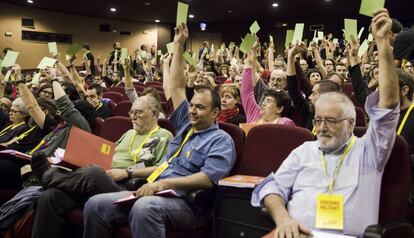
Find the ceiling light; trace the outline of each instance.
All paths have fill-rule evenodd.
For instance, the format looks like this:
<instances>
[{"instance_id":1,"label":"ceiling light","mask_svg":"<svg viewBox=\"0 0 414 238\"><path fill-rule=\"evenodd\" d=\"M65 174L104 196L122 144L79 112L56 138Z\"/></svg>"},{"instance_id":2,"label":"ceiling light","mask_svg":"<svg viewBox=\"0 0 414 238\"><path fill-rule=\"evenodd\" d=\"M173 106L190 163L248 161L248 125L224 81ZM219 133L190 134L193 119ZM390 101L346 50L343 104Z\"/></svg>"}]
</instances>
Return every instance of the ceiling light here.
<instances>
[{"instance_id":1,"label":"ceiling light","mask_svg":"<svg viewBox=\"0 0 414 238\"><path fill-rule=\"evenodd\" d=\"M274 3L273 2L272 7L278 7L280 5L278 3Z\"/></svg>"},{"instance_id":2,"label":"ceiling light","mask_svg":"<svg viewBox=\"0 0 414 238\"><path fill-rule=\"evenodd\" d=\"M151 4L152 3L148 2L143 3L147 6L151 6Z\"/></svg>"},{"instance_id":3,"label":"ceiling light","mask_svg":"<svg viewBox=\"0 0 414 238\"><path fill-rule=\"evenodd\" d=\"M32 4L33 2L33 0L27 0L28 3Z\"/></svg>"},{"instance_id":4,"label":"ceiling light","mask_svg":"<svg viewBox=\"0 0 414 238\"><path fill-rule=\"evenodd\" d=\"M282 26L285 27L287 26L287 23L283 23Z\"/></svg>"},{"instance_id":5,"label":"ceiling light","mask_svg":"<svg viewBox=\"0 0 414 238\"><path fill-rule=\"evenodd\" d=\"M227 13L230 13L228 14L232 13L232 10L227 10Z\"/></svg>"},{"instance_id":6,"label":"ceiling light","mask_svg":"<svg viewBox=\"0 0 414 238\"><path fill-rule=\"evenodd\" d=\"M191 14L190 13L189 18L194 18L194 16L195 15Z\"/></svg>"},{"instance_id":7,"label":"ceiling light","mask_svg":"<svg viewBox=\"0 0 414 238\"><path fill-rule=\"evenodd\" d=\"M157 19L156 18L155 22L158 23L161 21Z\"/></svg>"},{"instance_id":8,"label":"ceiling light","mask_svg":"<svg viewBox=\"0 0 414 238\"><path fill-rule=\"evenodd\" d=\"M112 12L116 12L116 8L110 8L111 13Z\"/></svg>"}]
</instances>

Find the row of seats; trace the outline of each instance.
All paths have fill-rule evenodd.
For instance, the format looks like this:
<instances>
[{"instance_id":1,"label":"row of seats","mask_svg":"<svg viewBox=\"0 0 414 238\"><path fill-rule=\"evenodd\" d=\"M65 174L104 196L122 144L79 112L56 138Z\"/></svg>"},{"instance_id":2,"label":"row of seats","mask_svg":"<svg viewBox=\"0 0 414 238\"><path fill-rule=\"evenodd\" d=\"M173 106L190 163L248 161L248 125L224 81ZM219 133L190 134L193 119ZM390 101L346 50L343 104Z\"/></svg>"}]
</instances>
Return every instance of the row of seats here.
<instances>
[{"instance_id":1,"label":"row of seats","mask_svg":"<svg viewBox=\"0 0 414 238\"><path fill-rule=\"evenodd\" d=\"M237 161L230 175L241 174L257 176L266 176L277 169L292 150L307 141L315 140L309 130L303 128L269 124L255 127L250 130L247 138L241 129L235 125L224 123L219 123L220 128L224 130L231 135L236 145ZM392 150L391 156L384 173L382 183L379 220L381 222L404 221L406 217L408 193L410 185L410 181L411 175L409 157L408 146L405 140L401 137L397 135L395 144ZM116 118L108 118L105 125L106 131L101 131L100 135L109 140L116 141L125 131L133 127L130 118L122 117ZM206 227L201 227L190 232L182 231L169 231L167 237L201 237L200 234L204 234ZM82 211L78 210L71 213L69 217L72 223L82 225ZM115 237L132 237L127 225L118 228ZM159 120L160 126L174 132L172 125L168 120ZM355 135L360 137L365 134L366 127L356 127L354 131ZM128 125L129 122L130 128L118 128L113 131L113 125Z\"/></svg>"}]
</instances>

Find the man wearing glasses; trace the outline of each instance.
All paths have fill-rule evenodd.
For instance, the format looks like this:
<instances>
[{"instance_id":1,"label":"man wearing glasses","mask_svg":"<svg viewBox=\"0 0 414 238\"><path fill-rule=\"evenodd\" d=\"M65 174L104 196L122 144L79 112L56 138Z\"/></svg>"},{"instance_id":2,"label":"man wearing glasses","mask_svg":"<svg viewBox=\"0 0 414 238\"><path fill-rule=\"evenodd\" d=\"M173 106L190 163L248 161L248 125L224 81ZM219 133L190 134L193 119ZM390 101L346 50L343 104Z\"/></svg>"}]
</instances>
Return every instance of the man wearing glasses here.
<instances>
[{"instance_id":1,"label":"man wearing glasses","mask_svg":"<svg viewBox=\"0 0 414 238\"><path fill-rule=\"evenodd\" d=\"M304 143L292 152L277 171L269 176L252 192L252 206L266 206L277 226L274 237L299 237L299 233L308 234L313 230L328 230L328 232L350 235L361 237L366 226L378 223L380 185L383 172L395 140L395 132L398 121L399 111L399 89L397 73L393 65L392 49L388 39L391 33L391 20L386 9L382 9L375 13L371 25L373 35L377 43L379 54L379 90L368 97L366 104L366 110L371 120L366 133L363 137L358 138L353 135L356 115L354 105L347 96L336 92L331 92L320 95L315 104L315 116L313 122L316 129L317 141Z\"/></svg>"}]
</instances>

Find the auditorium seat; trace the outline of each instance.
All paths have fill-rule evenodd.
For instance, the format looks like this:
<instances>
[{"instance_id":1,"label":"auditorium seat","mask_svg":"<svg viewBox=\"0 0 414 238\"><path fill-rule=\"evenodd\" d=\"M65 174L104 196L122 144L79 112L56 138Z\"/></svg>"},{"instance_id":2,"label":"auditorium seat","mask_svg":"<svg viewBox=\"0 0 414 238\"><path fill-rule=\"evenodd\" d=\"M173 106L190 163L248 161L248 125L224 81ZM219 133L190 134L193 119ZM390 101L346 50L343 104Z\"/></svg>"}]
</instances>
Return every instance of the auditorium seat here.
<instances>
[{"instance_id":1,"label":"auditorium seat","mask_svg":"<svg viewBox=\"0 0 414 238\"><path fill-rule=\"evenodd\" d=\"M158 124L160 127L165 129L169 131L173 134L174 137L176 132L174 127L172 123L167 119L158 119Z\"/></svg>"},{"instance_id":2,"label":"auditorium seat","mask_svg":"<svg viewBox=\"0 0 414 238\"><path fill-rule=\"evenodd\" d=\"M352 93L352 95L350 97L351 101L352 101L355 107L358 107L364 110L364 105L360 103L355 94L356 93Z\"/></svg>"},{"instance_id":3,"label":"auditorium seat","mask_svg":"<svg viewBox=\"0 0 414 238\"><path fill-rule=\"evenodd\" d=\"M124 100L126 101L122 101L118 103L117 104L115 110L115 111L112 115L116 116L120 116L129 117L128 111L129 112L132 106L132 103L128 100Z\"/></svg>"},{"instance_id":4,"label":"auditorium seat","mask_svg":"<svg viewBox=\"0 0 414 238\"><path fill-rule=\"evenodd\" d=\"M234 171L237 171L241 160L244 146L246 138L244 131L239 127L235 125L229 123L219 122L219 128L227 132L232 138L235 144L235 145L237 156L235 165L234 165L231 173L229 174L234 174L233 170Z\"/></svg>"},{"instance_id":5,"label":"auditorium seat","mask_svg":"<svg viewBox=\"0 0 414 238\"><path fill-rule=\"evenodd\" d=\"M353 92L353 88L352 83L345 83L342 88L342 92L348 96L349 97L351 96Z\"/></svg>"},{"instance_id":6,"label":"auditorium seat","mask_svg":"<svg viewBox=\"0 0 414 238\"><path fill-rule=\"evenodd\" d=\"M105 119L102 125L102 128L100 132L99 136L110 141L115 142L128 130L133 128L133 126L132 121L130 117L114 116Z\"/></svg>"},{"instance_id":7,"label":"auditorium seat","mask_svg":"<svg viewBox=\"0 0 414 238\"><path fill-rule=\"evenodd\" d=\"M148 81L150 82L146 82L145 85L145 86L149 86L156 85L161 86L164 84L162 82L158 81Z\"/></svg>"},{"instance_id":8,"label":"auditorium seat","mask_svg":"<svg viewBox=\"0 0 414 238\"><path fill-rule=\"evenodd\" d=\"M125 93L125 88L121 86L116 86L108 88L108 93L109 91L112 92L117 92L123 94Z\"/></svg>"},{"instance_id":9,"label":"auditorium seat","mask_svg":"<svg viewBox=\"0 0 414 238\"><path fill-rule=\"evenodd\" d=\"M249 132L247 136L240 165L238 169L233 173L238 174L258 176L266 176L277 169L290 153L294 149L305 142L314 140L314 138L310 131L301 127L271 124L264 125L259 125L252 128Z\"/></svg>"},{"instance_id":10,"label":"auditorium seat","mask_svg":"<svg viewBox=\"0 0 414 238\"><path fill-rule=\"evenodd\" d=\"M127 94L123 94L121 100L119 101L130 101L130 100Z\"/></svg>"},{"instance_id":11,"label":"auditorium seat","mask_svg":"<svg viewBox=\"0 0 414 238\"><path fill-rule=\"evenodd\" d=\"M92 131L94 135L99 135L103 125L104 119L100 118L101 117L97 117L95 118L94 129L93 127Z\"/></svg>"},{"instance_id":12,"label":"auditorium seat","mask_svg":"<svg viewBox=\"0 0 414 238\"><path fill-rule=\"evenodd\" d=\"M109 107L111 111L111 115L114 115L116 107L117 104L114 102L110 101L108 104L108 108Z\"/></svg>"},{"instance_id":13,"label":"auditorium seat","mask_svg":"<svg viewBox=\"0 0 414 238\"><path fill-rule=\"evenodd\" d=\"M133 82L134 87L138 87L136 86L140 87L144 87L144 84L140 82Z\"/></svg>"},{"instance_id":14,"label":"auditorium seat","mask_svg":"<svg viewBox=\"0 0 414 238\"><path fill-rule=\"evenodd\" d=\"M108 98L112 100L113 102L117 103L121 101L122 99L123 94L118 92L112 91L107 91L109 92L104 92L103 94L103 98Z\"/></svg>"},{"instance_id":15,"label":"auditorium seat","mask_svg":"<svg viewBox=\"0 0 414 238\"><path fill-rule=\"evenodd\" d=\"M150 85L146 84L145 87L148 88L152 88L159 92L164 92L164 89L162 85L155 85L157 84L153 85Z\"/></svg>"},{"instance_id":16,"label":"auditorium seat","mask_svg":"<svg viewBox=\"0 0 414 238\"><path fill-rule=\"evenodd\" d=\"M286 117L288 117L292 120L294 121L296 126L303 127L305 126L304 123L303 119L299 112L295 109L297 108L292 107L289 112L289 115Z\"/></svg>"}]
</instances>

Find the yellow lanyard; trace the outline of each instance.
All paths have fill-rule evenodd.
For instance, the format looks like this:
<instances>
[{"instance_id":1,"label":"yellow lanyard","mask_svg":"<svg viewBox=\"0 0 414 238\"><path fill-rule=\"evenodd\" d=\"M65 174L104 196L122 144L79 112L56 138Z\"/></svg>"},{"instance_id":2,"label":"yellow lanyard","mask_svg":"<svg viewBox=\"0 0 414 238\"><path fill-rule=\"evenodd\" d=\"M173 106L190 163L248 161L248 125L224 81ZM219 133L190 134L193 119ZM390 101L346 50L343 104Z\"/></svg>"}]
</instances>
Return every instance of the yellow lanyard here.
<instances>
[{"instance_id":1,"label":"yellow lanyard","mask_svg":"<svg viewBox=\"0 0 414 238\"><path fill-rule=\"evenodd\" d=\"M155 181L169 166L169 165L172 161L174 159L179 155L184 145L189 139L190 137L193 133L194 129L192 128L191 128L185 137L177 151L166 161L159 165L155 171L151 173L151 174L147 179L148 183L151 183Z\"/></svg>"},{"instance_id":2,"label":"yellow lanyard","mask_svg":"<svg viewBox=\"0 0 414 238\"><path fill-rule=\"evenodd\" d=\"M405 114L403 119L398 129L397 134L398 135L400 135L407 120L410 114L410 113L414 107L414 103L412 104L411 104L409 108Z\"/></svg>"},{"instance_id":3,"label":"yellow lanyard","mask_svg":"<svg viewBox=\"0 0 414 238\"><path fill-rule=\"evenodd\" d=\"M134 144L136 137L137 133L136 131L131 141L129 151L131 156L133 157L134 163L137 163L137 158L139 153L143 146L147 141L154 133L160 129L160 128L158 125L157 127L150 131L149 133L143 141L137 148L138 149L132 150L133 143Z\"/></svg>"},{"instance_id":4,"label":"yellow lanyard","mask_svg":"<svg viewBox=\"0 0 414 238\"><path fill-rule=\"evenodd\" d=\"M104 103L100 102L99 106L95 109L96 111L100 109L103 105L103 104Z\"/></svg>"},{"instance_id":5,"label":"yellow lanyard","mask_svg":"<svg viewBox=\"0 0 414 238\"><path fill-rule=\"evenodd\" d=\"M315 125L312 129L312 133L315 137L316 135L316 129Z\"/></svg>"},{"instance_id":6,"label":"yellow lanyard","mask_svg":"<svg viewBox=\"0 0 414 238\"><path fill-rule=\"evenodd\" d=\"M23 133L19 136L18 137L16 141L23 139L25 137L32 131L36 128L37 128L37 125L36 125L32 127L28 130Z\"/></svg>"},{"instance_id":7,"label":"yellow lanyard","mask_svg":"<svg viewBox=\"0 0 414 238\"><path fill-rule=\"evenodd\" d=\"M20 126L21 125L25 124L24 120L23 122L20 123L16 125L15 126L11 125L5 128L0 132L0 136L2 136L6 134L10 129L14 129Z\"/></svg>"},{"instance_id":8,"label":"yellow lanyard","mask_svg":"<svg viewBox=\"0 0 414 238\"><path fill-rule=\"evenodd\" d=\"M29 155L31 155L35 152L44 144L45 144L46 141L42 139L40 143L34 148L29 152Z\"/></svg>"},{"instance_id":9,"label":"yellow lanyard","mask_svg":"<svg viewBox=\"0 0 414 238\"><path fill-rule=\"evenodd\" d=\"M334 172L330 180L330 181L328 188L330 194L333 190L334 185L336 178L338 175L344 159L352 147L355 143L356 140L354 136L353 135L350 143L349 143L344 152L341 156L338 162ZM325 159L323 153L321 153L321 158L325 174L328 175L326 160Z\"/></svg>"},{"instance_id":10,"label":"yellow lanyard","mask_svg":"<svg viewBox=\"0 0 414 238\"><path fill-rule=\"evenodd\" d=\"M169 158L167 162L169 165L172 161L172 160L176 158L180 153L184 145L189 139L192 134L193 134L194 130L192 127L188 132L186 136L181 144L179 148L174 154L174 155Z\"/></svg>"}]
</instances>

